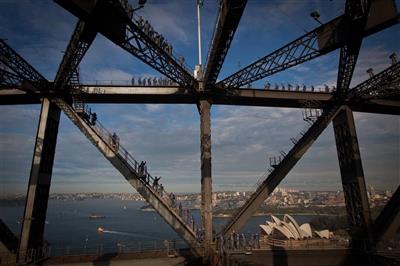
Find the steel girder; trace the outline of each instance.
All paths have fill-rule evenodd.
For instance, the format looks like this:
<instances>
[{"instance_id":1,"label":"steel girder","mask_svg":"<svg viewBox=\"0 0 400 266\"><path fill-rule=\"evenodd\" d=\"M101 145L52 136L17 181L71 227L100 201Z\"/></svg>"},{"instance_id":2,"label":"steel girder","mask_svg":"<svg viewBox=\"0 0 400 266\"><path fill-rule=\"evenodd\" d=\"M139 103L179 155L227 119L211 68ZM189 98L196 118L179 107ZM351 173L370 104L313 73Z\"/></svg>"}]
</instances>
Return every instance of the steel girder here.
<instances>
[{"instance_id":1,"label":"steel girder","mask_svg":"<svg viewBox=\"0 0 400 266\"><path fill-rule=\"evenodd\" d=\"M342 15L319 27L266 56L247 66L221 81L216 84L222 87L240 87L302 63L332 51L347 44L352 33L345 15ZM359 33L362 38L384 29L398 23L398 14L393 0L384 0L386 1L373 0L369 14L367 24ZM346 54L353 51L353 48L346 48ZM354 61L354 58L348 62Z\"/></svg>"},{"instance_id":2,"label":"steel girder","mask_svg":"<svg viewBox=\"0 0 400 266\"><path fill-rule=\"evenodd\" d=\"M350 230L349 234L351 238L350 246L354 249L358 249L364 251L372 249L372 225L371 216L364 176L361 157L352 110L346 106L333 120L333 124L338 158L340 169L341 179L346 207L348 226Z\"/></svg>"},{"instance_id":3,"label":"steel girder","mask_svg":"<svg viewBox=\"0 0 400 266\"><path fill-rule=\"evenodd\" d=\"M350 30L347 33L346 39L348 40L344 46L340 50L339 67L337 81L337 94L343 94L343 92L348 90L350 85L359 53L361 47L363 36L362 32L367 22L367 17L371 3L371 0L346 0L345 16L345 20Z\"/></svg>"},{"instance_id":4,"label":"steel girder","mask_svg":"<svg viewBox=\"0 0 400 266\"><path fill-rule=\"evenodd\" d=\"M35 69L26 61L14 50L10 46L6 44L4 40L0 39L0 61L6 66L14 72L19 78L30 82L33 87L31 88L40 91L47 91L50 89L48 81Z\"/></svg>"},{"instance_id":5,"label":"steel girder","mask_svg":"<svg viewBox=\"0 0 400 266\"><path fill-rule=\"evenodd\" d=\"M22 88L23 79L19 76L4 69L1 69L0 67L0 89L2 88L13 87L17 87Z\"/></svg>"},{"instance_id":6,"label":"steel girder","mask_svg":"<svg viewBox=\"0 0 400 266\"><path fill-rule=\"evenodd\" d=\"M139 28L136 21L132 21L129 16L121 5L119 1L115 0L108 1L104 0L89 0L84 2L80 1L56 0L56 2L82 20L88 21L97 27L98 32L99 32L116 44L145 63L166 76L181 85L192 88L198 86L194 78L183 65L181 66L173 57L168 54L151 38Z\"/></svg>"},{"instance_id":7,"label":"steel girder","mask_svg":"<svg viewBox=\"0 0 400 266\"><path fill-rule=\"evenodd\" d=\"M217 21L215 26L212 41L208 53L207 62L205 70L204 81L206 88L213 85L216 81L222 66L239 23L248 0L224 0L221 4Z\"/></svg>"},{"instance_id":8,"label":"steel girder","mask_svg":"<svg viewBox=\"0 0 400 266\"><path fill-rule=\"evenodd\" d=\"M70 105L61 99L53 100L65 114L78 128L86 137L102 154L124 177L132 186L157 212L190 247L195 256L201 256L204 251L197 240L195 231L179 214L176 208L168 204L166 200L155 189L145 185L139 169L139 163L126 152L122 147L114 148L110 142L111 134L104 127L100 126L99 122L96 122L97 127L89 123L80 117Z\"/></svg>"},{"instance_id":9,"label":"steel girder","mask_svg":"<svg viewBox=\"0 0 400 266\"><path fill-rule=\"evenodd\" d=\"M394 99L394 96L398 96L400 93L400 88L399 84L400 80L400 62L392 65L388 68L384 70L365 81L355 87L349 91L349 98L358 98L362 99L379 98Z\"/></svg>"},{"instance_id":10,"label":"steel girder","mask_svg":"<svg viewBox=\"0 0 400 266\"><path fill-rule=\"evenodd\" d=\"M65 53L58 69L56 76L54 80L54 89L64 89L65 85L69 82L72 74L76 71L79 64L82 59L86 53L94 39L97 33L94 27L84 21L80 20L77 23L73 33L71 37Z\"/></svg>"},{"instance_id":11,"label":"steel girder","mask_svg":"<svg viewBox=\"0 0 400 266\"><path fill-rule=\"evenodd\" d=\"M388 240L394 237L400 226L400 185L387 203L384 208L374 222L373 227L375 245L378 245L382 241Z\"/></svg>"},{"instance_id":12,"label":"steel girder","mask_svg":"<svg viewBox=\"0 0 400 266\"><path fill-rule=\"evenodd\" d=\"M326 109L323 113L301 137L295 144L278 165L274 167L273 171L268 176L257 188L256 190L226 225L221 232L221 234L225 235L234 231L238 232L241 228L258 208L280 183L289 172L302 157L320 135L342 108L339 106L334 105Z\"/></svg>"}]
</instances>

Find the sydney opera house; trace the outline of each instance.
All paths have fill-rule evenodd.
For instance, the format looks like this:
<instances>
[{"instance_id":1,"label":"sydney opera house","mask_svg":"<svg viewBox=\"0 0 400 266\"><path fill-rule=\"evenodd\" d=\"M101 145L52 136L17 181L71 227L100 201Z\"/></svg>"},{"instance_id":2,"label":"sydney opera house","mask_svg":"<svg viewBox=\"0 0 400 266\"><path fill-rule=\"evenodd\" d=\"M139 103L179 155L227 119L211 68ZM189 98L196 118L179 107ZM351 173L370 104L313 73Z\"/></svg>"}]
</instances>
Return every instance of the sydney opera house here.
<instances>
[{"instance_id":1,"label":"sydney opera house","mask_svg":"<svg viewBox=\"0 0 400 266\"><path fill-rule=\"evenodd\" d=\"M260 241L269 244L280 245L284 246L289 245L296 245L325 243L330 243L333 237L333 233L326 229L327 230L316 231L318 230L312 230L310 224L306 223L299 225L293 217L289 215L285 214L283 219L279 219L279 218L271 214L271 221L266 220L266 224L260 225L261 237Z\"/></svg>"}]
</instances>

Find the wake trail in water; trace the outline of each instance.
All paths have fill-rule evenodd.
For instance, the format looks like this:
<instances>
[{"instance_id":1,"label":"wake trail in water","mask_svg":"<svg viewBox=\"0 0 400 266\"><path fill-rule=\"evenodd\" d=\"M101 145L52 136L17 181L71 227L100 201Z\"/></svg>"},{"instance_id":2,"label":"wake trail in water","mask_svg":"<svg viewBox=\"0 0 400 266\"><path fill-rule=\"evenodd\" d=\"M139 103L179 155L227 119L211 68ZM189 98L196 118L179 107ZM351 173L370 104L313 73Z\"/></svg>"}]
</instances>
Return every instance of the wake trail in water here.
<instances>
[{"instance_id":1,"label":"wake trail in water","mask_svg":"<svg viewBox=\"0 0 400 266\"><path fill-rule=\"evenodd\" d=\"M162 238L154 236L145 235L145 234L136 233L128 232L118 231L108 230L104 230L103 233L113 234L120 235L130 236L135 237L139 237L153 239L158 239L162 240Z\"/></svg>"}]
</instances>

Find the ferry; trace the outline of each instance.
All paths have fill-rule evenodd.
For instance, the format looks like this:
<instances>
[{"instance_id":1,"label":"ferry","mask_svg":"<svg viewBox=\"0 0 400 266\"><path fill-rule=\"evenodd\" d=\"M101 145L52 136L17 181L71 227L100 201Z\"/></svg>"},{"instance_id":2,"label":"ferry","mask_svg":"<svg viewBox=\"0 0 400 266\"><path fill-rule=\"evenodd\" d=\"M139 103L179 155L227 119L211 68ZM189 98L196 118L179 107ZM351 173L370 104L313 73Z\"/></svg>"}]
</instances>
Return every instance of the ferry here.
<instances>
[{"instance_id":1,"label":"ferry","mask_svg":"<svg viewBox=\"0 0 400 266\"><path fill-rule=\"evenodd\" d=\"M104 228L102 227L98 227L97 230L98 233L103 233L104 232Z\"/></svg>"},{"instance_id":2,"label":"ferry","mask_svg":"<svg viewBox=\"0 0 400 266\"><path fill-rule=\"evenodd\" d=\"M94 213L90 214L89 219L103 219L107 217L105 215L93 214Z\"/></svg>"}]
</instances>

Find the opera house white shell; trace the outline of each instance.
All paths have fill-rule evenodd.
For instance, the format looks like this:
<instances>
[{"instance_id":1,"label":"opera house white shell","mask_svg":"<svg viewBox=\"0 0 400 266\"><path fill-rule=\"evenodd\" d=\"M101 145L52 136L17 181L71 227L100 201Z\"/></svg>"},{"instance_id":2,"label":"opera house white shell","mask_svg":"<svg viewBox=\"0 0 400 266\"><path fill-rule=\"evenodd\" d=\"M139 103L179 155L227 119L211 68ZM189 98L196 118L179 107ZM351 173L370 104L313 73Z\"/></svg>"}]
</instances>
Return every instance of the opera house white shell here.
<instances>
[{"instance_id":1,"label":"opera house white shell","mask_svg":"<svg viewBox=\"0 0 400 266\"><path fill-rule=\"evenodd\" d=\"M329 239L333 233L328 230L316 231L312 232L311 227L308 223L303 224L300 226L291 215L285 214L283 220L282 220L277 217L271 214L271 221L266 221L266 224L260 225L261 231L261 235L269 237L273 239L291 239L298 240L310 238L314 237L319 238Z\"/></svg>"}]
</instances>

